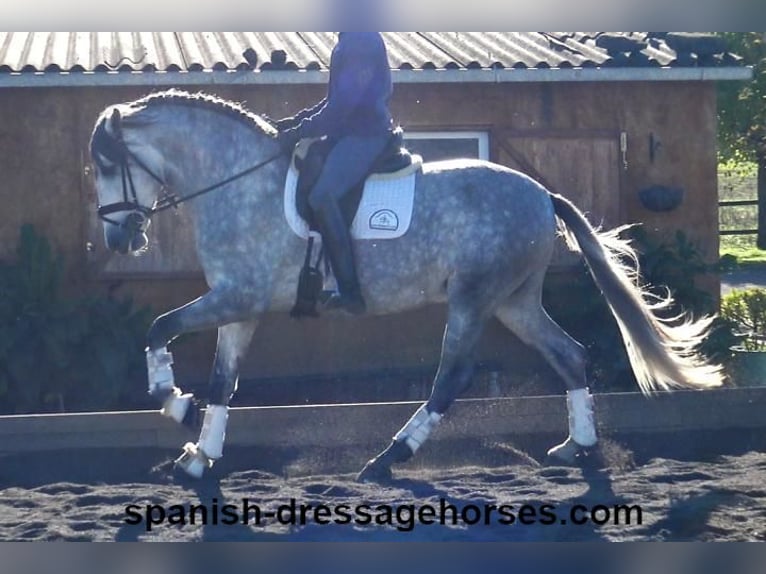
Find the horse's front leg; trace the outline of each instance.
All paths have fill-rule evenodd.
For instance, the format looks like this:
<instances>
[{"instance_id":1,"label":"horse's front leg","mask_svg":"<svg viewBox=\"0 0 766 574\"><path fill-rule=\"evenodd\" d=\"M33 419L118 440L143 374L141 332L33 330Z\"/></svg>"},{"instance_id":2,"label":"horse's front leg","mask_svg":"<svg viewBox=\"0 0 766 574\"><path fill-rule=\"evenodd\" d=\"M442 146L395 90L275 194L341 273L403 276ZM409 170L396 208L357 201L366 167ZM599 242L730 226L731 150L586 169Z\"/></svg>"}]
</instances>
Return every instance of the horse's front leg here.
<instances>
[{"instance_id":1,"label":"horse's front leg","mask_svg":"<svg viewBox=\"0 0 766 574\"><path fill-rule=\"evenodd\" d=\"M216 354L210 380L210 395L198 441L186 444L182 455L176 460L176 464L192 477L200 478L204 471L223 455L223 448L228 417L228 405L237 387L240 363L248 348L257 324L256 320L229 324L219 328Z\"/></svg>"},{"instance_id":2,"label":"horse's front leg","mask_svg":"<svg viewBox=\"0 0 766 574\"><path fill-rule=\"evenodd\" d=\"M213 291L179 308L162 315L155 320L147 335L147 361L149 394L156 398L162 405L162 414L195 430L199 427L199 411L191 393L184 393L175 384L172 366L172 355L167 349L167 345L178 336L184 333L214 328L225 324L254 319L257 315L257 308L250 302L243 301L240 295L226 291Z\"/></svg>"}]
</instances>

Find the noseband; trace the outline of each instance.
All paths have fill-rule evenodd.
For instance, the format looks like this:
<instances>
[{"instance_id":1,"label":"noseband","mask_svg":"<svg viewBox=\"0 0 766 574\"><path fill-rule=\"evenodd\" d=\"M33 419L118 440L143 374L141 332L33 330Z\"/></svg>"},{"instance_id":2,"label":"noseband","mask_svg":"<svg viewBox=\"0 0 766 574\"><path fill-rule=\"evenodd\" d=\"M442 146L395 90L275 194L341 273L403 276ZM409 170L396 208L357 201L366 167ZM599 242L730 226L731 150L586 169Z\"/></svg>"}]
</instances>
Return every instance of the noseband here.
<instances>
[{"instance_id":1,"label":"noseband","mask_svg":"<svg viewBox=\"0 0 766 574\"><path fill-rule=\"evenodd\" d=\"M152 215L219 188L251 173L278 159L288 152L282 151L224 180L187 195L180 197L171 191L167 183L153 171L129 149L124 141L121 129L117 126L116 135L108 134L103 121L96 129L93 136L92 149L94 158L97 153L120 167L121 173L123 201L97 207L97 213L100 220L137 231L142 230ZM139 202L130 168L130 159L161 186L160 196L152 207L144 206ZM131 211L125 221L121 223L109 217L112 213Z\"/></svg>"}]
</instances>

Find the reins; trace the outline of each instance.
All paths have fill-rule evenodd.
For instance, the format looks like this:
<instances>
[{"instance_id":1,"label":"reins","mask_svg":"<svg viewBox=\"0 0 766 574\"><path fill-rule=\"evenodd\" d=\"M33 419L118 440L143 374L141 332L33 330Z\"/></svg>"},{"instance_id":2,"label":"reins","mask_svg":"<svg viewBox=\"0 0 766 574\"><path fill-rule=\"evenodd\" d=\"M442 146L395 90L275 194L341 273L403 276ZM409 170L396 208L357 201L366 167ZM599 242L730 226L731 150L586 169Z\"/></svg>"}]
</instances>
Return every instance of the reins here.
<instances>
[{"instance_id":1,"label":"reins","mask_svg":"<svg viewBox=\"0 0 766 574\"><path fill-rule=\"evenodd\" d=\"M279 152L260 162L219 182L187 195L179 197L171 193L165 193L150 210L152 215L170 208L215 190L252 173L262 168L283 156L288 152L283 151ZM165 184L163 184L165 191L167 191Z\"/></svg>"},{"instance_id":2,"label":"reins","mask_svg":"<svg viewBox=\"0 0 766 574\"><path fill-rule=\"evenodd\" d=\"M123 201L98 207L98 215L102 220L118 224L106 216L112 213L131 210L140 212L147 219L155 214L177 206L198 197L211 192L248 175L283 157L287 152L283 150L252 166L216 183L186 195L180 196L170 191L167 183L130 150L122 137L122 130L118 131L116 135L109 134L102 126L97 132L96 137L101 148L100 153L120 166L123 192ZM139 203L128 161L129 157L140 168L161 185L161 195L152 207L143 206Z\"/></svg>"}]
</instances>

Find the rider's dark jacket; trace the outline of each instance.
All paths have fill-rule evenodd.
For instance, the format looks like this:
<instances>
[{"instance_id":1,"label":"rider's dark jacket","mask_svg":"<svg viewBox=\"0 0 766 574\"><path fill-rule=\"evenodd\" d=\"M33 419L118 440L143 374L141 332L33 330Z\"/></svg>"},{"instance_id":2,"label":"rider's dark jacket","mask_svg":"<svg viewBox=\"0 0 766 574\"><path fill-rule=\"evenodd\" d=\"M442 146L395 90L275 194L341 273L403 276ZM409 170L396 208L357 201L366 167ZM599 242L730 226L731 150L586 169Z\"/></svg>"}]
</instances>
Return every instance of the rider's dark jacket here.
<instances>
[{"instance_id":1,"label":"rider's dark jacket","mask_svg":"<svg viewBox=\"0 0 766 574\"><path fill-rule=\"evenodd\" d=\"M349 136L371 136L384 134L392 130L392 117L387 106L392 93L392 82L385 44L379 33L371 32L345 32L340 34L331 56L329 85L327 96L314 106L301 111L292 118L286 131L294 131L296 136L302 138L328 136L334 138Z\"/></svg>"}]
</instances>

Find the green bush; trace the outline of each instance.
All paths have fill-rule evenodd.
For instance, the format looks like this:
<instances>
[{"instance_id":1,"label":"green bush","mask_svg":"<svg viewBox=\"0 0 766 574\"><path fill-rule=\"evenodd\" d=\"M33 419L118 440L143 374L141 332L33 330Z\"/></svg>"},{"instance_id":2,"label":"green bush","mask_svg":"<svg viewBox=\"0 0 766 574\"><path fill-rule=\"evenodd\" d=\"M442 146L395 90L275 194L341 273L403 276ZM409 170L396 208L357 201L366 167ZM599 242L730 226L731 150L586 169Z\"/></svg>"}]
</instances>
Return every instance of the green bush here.
<instances>
[{"instance_id":1,"label":"green bush","mask_svg":"<svg viewBox=\"0 0 766 574\"><path fill-rule=\"evenodd\" d=\"M145 394L146 378L143 350L143 341L151 316L149 308L135 309L131 300L91 296L66 298L62 295L63 259L53 253L49 242L30 225L21 227L16 262L0 262L0 356L0 412L13 413L112 409L129 407L140 402Z\"/></svg>"},{"instance_id":2,"label":"green bush","mask_svg":"<svg viewBox=\"0 0 766 574\"><path fill-rule=\"evenodd\" d=\"M752 288L752 289L733 291L721 300L721 316L734 324L741 338L740 344L745 350L752 351L766 350L766 289L760 288Z\"/></svg>"},{"instance_id":3,"label":"green bush","mask_svg":"<svg viewBox=\"0 0 766 574\"><path fill-rule=\"evenodd\" d=\"M634 243L639 253L639 265L643 282L658 296L665 296L669 288L678 306L668 310L670 315L676 315L683 310L696 314L709 314L714 312L714 299L710 293L699 288L696 283L699 276L717 270L717 266L705 263L700 252L683 231L676 231L671 241L660 241L650 237L640 226L631 230Z\"/></svg>"}]
</instances>

